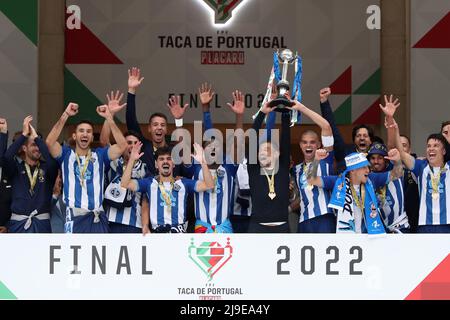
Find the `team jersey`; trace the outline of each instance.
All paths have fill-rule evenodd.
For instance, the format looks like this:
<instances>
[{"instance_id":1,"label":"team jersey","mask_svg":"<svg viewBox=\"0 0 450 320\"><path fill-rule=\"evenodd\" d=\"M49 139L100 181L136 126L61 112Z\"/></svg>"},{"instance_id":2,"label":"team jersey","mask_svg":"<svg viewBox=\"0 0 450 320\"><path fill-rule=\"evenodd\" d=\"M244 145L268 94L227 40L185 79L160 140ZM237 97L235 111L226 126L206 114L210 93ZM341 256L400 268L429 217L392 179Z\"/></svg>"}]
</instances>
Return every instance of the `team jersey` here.
<instances>
[{"instance_id":1,"label":"team jersey","mask_svg":"<svg viewBox=\"0 0 450 320\"><path fill-rule=\"evenodd\" d=\"M170 182L164 182L162 186L165 193L161 192L158 180L153 177L146 178L137 180L138 188L138 192L146 193L149 202L150 216L150 222L153 229L166 225L175 226L185 223L187 221L186 210L186 202L188 193L192 193L196 191L196 187L197 181L183 178L172 183Z\"/></svg>"},{"instance_id":2,"label":"team jersey","mask_svg":"<svg viewBox=\"0 0 450 320\"><path fill-rule=\"evenodd\" d=\"M447 204L447 200L450 199L450 176L449 172L450 162L446 163L442 168L431 168L426 160L420 160L416 159L414 165L412 172L418 179L419 199L420 199L419 212L419 225L443 225L450 224L450 208ZM432 175L434 175L436 181L435 192L436 196L433 196L433 188Z\"/></svg>"},{"instance_id":3,"label":"team jersey","mask_svg":"<svg viewBox=\"0 0 450 320\"><path fill-rule=\"evenodd\" d=\"M131 205L120 209L114 207L106 206L105 207L109 222L111 222L142 228L141 216L142 194L141 192L133 192L128 189L128 195L131 199ZM124 161L122 157L110 162L109 180L115 183L120 183L124 169ZM132 179L141 179L147 176L146 164L139 160L134 165L132 172Z\"/></svg>"},{"instance_id":4,"label":"team jersey","mask_svg":"<svg viewBox=\"0 0 450 320\"><path fill-rule=\"evenodd\" d=\"M330 192L316 186L311 189L308 186L305 170L305 163L301 163L295 167L296 182L300 193L300 223L306 220L326 214L332 211L327 207L330 199ZM320 177L329 176L332 172L334 152L330 152L326 159L321 160L318 167L317 176L322 176Z\"/></svg>"},{"instance_id":5,"label":"team jersey","mask_svg":"<svg viewBox=\"0 0 450 320\"><path fill-rule=\"evenodd\" d=\"M234 180L238 166L233 164L222 164L216 169L210 169L215 185L214 189L203 192L195 193L195 204L196 218L212 225L219 225L224 221L229 218L233 211L233 192ZM196 164L194 165L194 180L204 180L202 169L200 165Z\"/></svg>"},{"instance_id":6,"label":"team jersey","mask_svg":"<svg viewBox=\"0 0 450 320\"><path fill-rule=\"evenodd\" d=\"M75 151L66 146L63 146L61 155L56 159L61 166L63 182L63 196L65 204L69 208L79 208L91 211L103 210L102 204L104 195L105 167L110 161L108 154L109 147L95 149L91 151L91 157L86 165L87 155L79 157L81 168L79 167ZM84 175L81 173L86 166Z\"/></svg>"}]
</instances>

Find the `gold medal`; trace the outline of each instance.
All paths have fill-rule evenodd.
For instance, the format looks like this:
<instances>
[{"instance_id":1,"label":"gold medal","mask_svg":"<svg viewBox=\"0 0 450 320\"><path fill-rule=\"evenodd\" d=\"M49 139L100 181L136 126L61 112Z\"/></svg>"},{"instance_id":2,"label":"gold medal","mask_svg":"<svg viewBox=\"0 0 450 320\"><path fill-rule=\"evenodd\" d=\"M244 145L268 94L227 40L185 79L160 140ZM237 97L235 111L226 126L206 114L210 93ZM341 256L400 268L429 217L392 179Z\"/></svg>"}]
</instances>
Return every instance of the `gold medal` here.
<instances>
[{"instance_id":1,"label":"gold medal","mask_svg":"<svg viewBox=\"0 0 450 320\"><path fill-rule=\"evenodd\" d=\"M435 174L433 168L431 168L431 172L430 177L432 188L432 199L435 200L439 199L439 188L441 175L446 171L444 166L442 166L437 174Z\"/></svg>"},{"instance_id":2,"label":"gold medal","mask_svg":"<svg viewBox=\"0 0 450 320\"><path fill-rule=\"evenodd\" d=\"M87 154L83 168L81 166L81 162L79 157L77 153L76 155L76 159L78 164L80 178L79 176L80 185L83 187L84 187L85 175L86 172L90 161L92 156L91 150L89 148L88 154Z\"/></svg>"},{"instance_id":3,"label":"gold medal","mask_svg":"<svg viewBox=\"0 0 450 320\"><path fill-rule=\"evenodd\" d=\"M274 172L269 178L269 175L266 170L266 169L263 168L265 176L266 176L268 182L269 190L268 196L272 201L276 196L276 194L274 184Z\"/></svg>"},{"instance_id":4,"label":"gold medal","mask_svg":"<svg viewBox=\"0 0 450 320\"><path fill-rule=\"evenodd\" d=\"M25 162L25 167L26 171L29 181L30 185L29 192L32 197L34 194L34 188L37 182L38 174L40 170L39 167L39 161L32 175L30 166L26 163Z\"/></svg>"}]
</instances>

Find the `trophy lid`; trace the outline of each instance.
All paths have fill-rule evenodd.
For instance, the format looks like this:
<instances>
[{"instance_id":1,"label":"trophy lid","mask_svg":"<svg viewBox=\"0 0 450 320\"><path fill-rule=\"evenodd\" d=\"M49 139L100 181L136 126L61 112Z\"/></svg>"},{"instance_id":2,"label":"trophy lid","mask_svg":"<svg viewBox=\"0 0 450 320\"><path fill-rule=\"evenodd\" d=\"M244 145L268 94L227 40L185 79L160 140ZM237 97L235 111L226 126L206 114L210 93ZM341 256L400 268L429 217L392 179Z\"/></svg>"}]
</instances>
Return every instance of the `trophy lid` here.
<instances>
[{"instance_id":1,"label":"trophy lid","mask_svg":"<svg viewBox=\"0 0 450 320\"><path fill-rule=\"evenodd\" d=\"M284 61L286 60L288 61L292 60L294 56L292 51L289 49L284 49L279 55L280 59Z\"/></svg>"}]
</instances>

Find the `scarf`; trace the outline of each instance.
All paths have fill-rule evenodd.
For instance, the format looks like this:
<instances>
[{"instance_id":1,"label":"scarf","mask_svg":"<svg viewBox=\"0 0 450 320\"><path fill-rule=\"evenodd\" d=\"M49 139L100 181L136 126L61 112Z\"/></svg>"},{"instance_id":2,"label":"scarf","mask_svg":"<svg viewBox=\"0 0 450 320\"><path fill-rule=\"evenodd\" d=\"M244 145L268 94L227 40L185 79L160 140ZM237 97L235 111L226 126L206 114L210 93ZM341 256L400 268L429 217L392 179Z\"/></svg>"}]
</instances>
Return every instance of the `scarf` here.
<instances>
[{"instance_id":1,"label":"scarf","mask_svg":"<svg viewBox=\"0 0 450 320\"><path fill-rule=\"evenodd\" d=\"M336 181L328 207L333 208L337 210L337 224L336 233L356 233L353 205L355 201L351 191L350 179L345 176L347 172L346 170L343 175ZM382 235L386 234L381 218L377 203L377 198L370 178L365 185L366 197L365 195L363 218L364 223L361 228L365 227L369 235Z\"/></svg>"}]
</instances>

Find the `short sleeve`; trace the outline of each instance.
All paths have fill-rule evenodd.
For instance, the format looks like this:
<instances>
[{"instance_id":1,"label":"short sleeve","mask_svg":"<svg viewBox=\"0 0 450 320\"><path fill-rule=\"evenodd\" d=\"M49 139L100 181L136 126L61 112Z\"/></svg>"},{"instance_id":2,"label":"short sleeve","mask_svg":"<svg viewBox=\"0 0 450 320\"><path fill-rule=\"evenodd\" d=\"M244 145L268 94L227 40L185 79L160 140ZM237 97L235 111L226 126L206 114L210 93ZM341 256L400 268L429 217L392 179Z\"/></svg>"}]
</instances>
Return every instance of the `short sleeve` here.
<instances>
[{"instance_id":1,"label":"short sleeve","mask_svg":"<svg viewBox=\"0 0 450 320\"><path fill-rule=\"evenodd\" d=\"M181 181L185 187L187 191L188 192L190 193L197 192L197 184L198 180L194 180L182 178Z\"/></svg>"},{"instance_id":2,"label":"short sleeve","mask_svg":"<svg viewBox=\"0 0 450 320\"><path fill-rule=\"evenodd\" d=\"M380 172L382 173L377 172L373 172L369 174L369 178L376 189L377 189L386 185L390 182L390 171L386 172Z\"/></svg>"},{"instance_id":3,"label":"short sleeve","mask_svg":"<svg viewBox=\"0 0 450 320\"><path fill-rule=\"evenodd\" d=\"M64 162L64 160L67 156L72 150L71 148L65 145L63 145L61 150L61 154L54 159L58 162L59 166L60 165Z\"/></svg>"},{"instance_id":4,"label":"short sleeve","mask_svg":"<svg viewBox=\"0 0 450 320\"><path fill-rule=\"evenodd\" d=\"M137 183L138 189L137 191L142 193L146 193L150 185L151 181L151 179L149 178L143 178L145 179L140 179L136 180L134 179L130 181L138 182Z\"/></svg>"},{"instance_id":5,"label":"short sleeve","mask_svg":"<svg viewBox=\"0 0 450 320\"><path fill-rule=\"evenodd\" d=\"M335 184L339 177L337 176L323 176L319 178L321 178L323 183L323 189L328 190L333 190Z\"/></svg>"},{"instance_id":6,"label":"short sleeve","mask_svg":"<svg viewBox=\"0 0 450 320\"><path fill-rule=\"evenodd\" d=\"M428 164L427 160L424 160L414 159L414 163L413 168L411 171L416 177L418 177L422 175L424 169L427 165Z\"/></svg>"},{"instance_id":7,"label":"short sleeve","mask_svg":"<svg viewBox=\"0 0 450 320\"><path fill-rule=\"evenodd\" d=\"M110 165L108 164L112 161L111 160L109 157L108 152L110 147L108 146L107 146L103 148L99 148L94 151L97 153L99 160L103 162L105 164Z\"/></svg>"}]
</instances>

